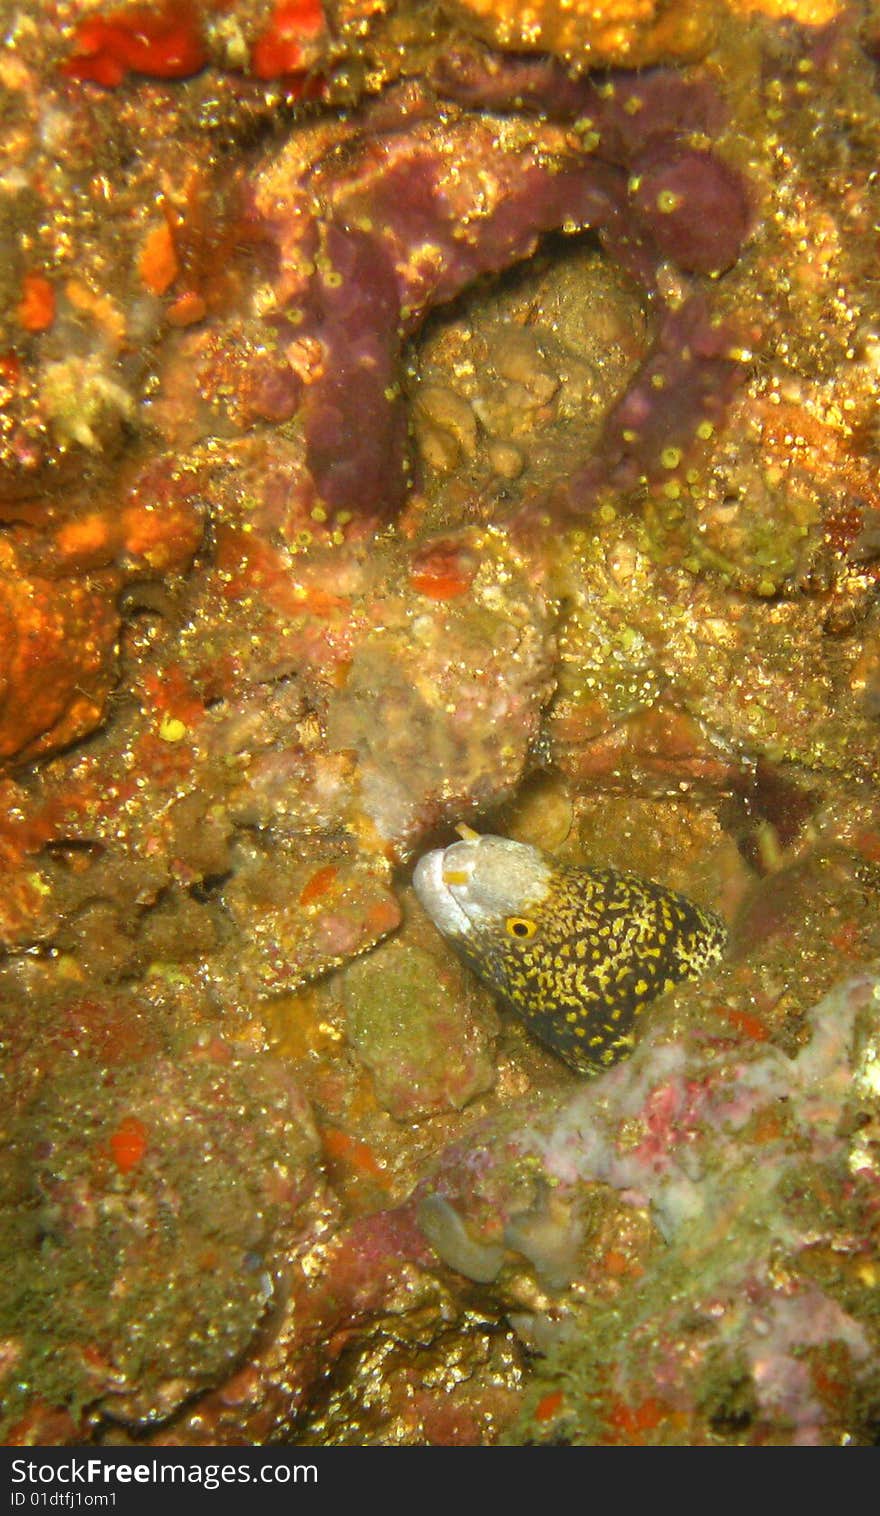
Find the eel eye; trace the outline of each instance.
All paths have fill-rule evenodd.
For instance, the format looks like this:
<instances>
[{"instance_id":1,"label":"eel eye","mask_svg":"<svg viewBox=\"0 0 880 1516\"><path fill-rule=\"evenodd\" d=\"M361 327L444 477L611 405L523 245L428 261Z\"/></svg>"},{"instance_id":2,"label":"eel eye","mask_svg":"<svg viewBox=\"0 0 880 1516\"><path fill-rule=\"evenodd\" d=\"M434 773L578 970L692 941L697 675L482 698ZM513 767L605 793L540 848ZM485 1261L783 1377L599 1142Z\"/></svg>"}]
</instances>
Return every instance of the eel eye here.
<instances>
[{"instance_id":1,"label":"eel eye","mask_svg":"<svg viewBox=\"0 0 880 1516\"><path fill-rule=\"evenodd\" d=\"M527 939L534 935L537 929L537 924L532 920L516 916L506 918L505 927L508 935L520 939Z\"/></svg>"}]
</instances>

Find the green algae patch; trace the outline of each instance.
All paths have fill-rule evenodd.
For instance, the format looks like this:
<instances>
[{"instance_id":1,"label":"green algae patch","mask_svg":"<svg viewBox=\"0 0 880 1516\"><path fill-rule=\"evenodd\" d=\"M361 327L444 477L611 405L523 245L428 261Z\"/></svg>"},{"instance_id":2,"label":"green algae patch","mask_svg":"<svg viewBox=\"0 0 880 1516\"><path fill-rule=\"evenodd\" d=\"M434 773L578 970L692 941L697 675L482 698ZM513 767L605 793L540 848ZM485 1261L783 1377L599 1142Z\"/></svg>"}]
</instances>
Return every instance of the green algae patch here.
<instances>
[{"instance_id":1,"label":"green algae patch","mask_svg":"<svg viewBox=\"0 0 880 1516\"><path fill-rule=\"evenodd\" d=\"M240 1058L216 1038L178 1063L163 1059L124 1069L84 1067L45 1087L12 1131L0 1174L3 1203L0 1225L0 1332L7 1345L2 1431L6 1436L41 1404L137 1426L162 1422L193 1394L223 1380L244 1352L274 1300L279 1262L320 1183L315 1136L305 1103L279 1064Z\"/></svg>"},{"instance_id":2,"label":"green algae patch","mask_svg":"<svg viewBox=\"0 0 880 1516\"><path fill-rule=\"evenodd\" d=\"M457 964L441 961L423 948L393 941L346 969L344 994L349 1036L357 1057L372 1073L378 1102L400 1121L412 1121L446 1110L458 1110L493 1084L494 1072L489 1046L493 1018L480 993L467 984Z\"/></svg>"}]
</instances>

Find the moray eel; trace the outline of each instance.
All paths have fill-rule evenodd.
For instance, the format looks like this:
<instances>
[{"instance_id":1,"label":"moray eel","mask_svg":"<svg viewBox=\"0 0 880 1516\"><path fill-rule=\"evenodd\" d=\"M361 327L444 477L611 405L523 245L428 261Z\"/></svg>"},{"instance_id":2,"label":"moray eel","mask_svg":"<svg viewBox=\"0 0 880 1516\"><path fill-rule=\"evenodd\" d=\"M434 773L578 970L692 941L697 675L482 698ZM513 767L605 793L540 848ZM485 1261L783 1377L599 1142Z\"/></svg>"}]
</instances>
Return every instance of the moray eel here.
<instances>
[{"instance_id":1,"label":"moray eel","mask_svg":"<svg viewBox=\"0 0 880 1516\"><path fill-rule=\"evenodd\" d=\"M672 890L611 868L588 868L557 863L534 847L460 826L462 841L424 855L415 868L413 882L418 898L438 929L501 1001L544 1043L580 1073L594 1073L633 1047L635 1021L650 1002L682 980L695 978L720 958L727 938L722 920Z\"/></svg>"}]
</instances>

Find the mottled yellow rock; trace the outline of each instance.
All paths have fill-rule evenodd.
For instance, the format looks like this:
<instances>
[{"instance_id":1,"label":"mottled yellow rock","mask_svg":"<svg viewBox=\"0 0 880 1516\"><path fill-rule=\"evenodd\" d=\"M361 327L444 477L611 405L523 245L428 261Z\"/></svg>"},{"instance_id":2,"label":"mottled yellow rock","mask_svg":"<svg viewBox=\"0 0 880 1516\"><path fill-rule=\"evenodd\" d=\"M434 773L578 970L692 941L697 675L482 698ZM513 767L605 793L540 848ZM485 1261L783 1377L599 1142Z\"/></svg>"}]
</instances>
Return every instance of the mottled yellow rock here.
<instances>
[{"instance_id":1,"label":"mottled yellow rock","mask_svg":"<svg viewBox=\"0 0 880 1516\"><path fill-rule=\"evenodd\" d=\"M790 19L807 26L822 26L834 20L845 9L845 0L617 0L613 0L512 0L446 0L445 8L465 28L504 50L551 53L578 70L606 66L639 66L700 56L708 48L718 16L726 9L741 17L762 15L772 20Z\"/></svg>"},{"instance_id":2,"label":"mottled yellow rock","mask_svg":"<svg viewBox=\"0 0 880 1516\"><path fill-rule=\"evenodd\" d=\"M501 48L518 51L549 52L576 67L593 68L607 64L642 66L665 60L698 56L707 46L719 8L714 0L535 0L527 5L518 0L448 0L446 7L463 26Z\"/></svg>"},{"instance_id":3,"label":"mottled yellow rock","mask_svg":"<svg viewBox=\"0 0 880 1516\"><path fill-rule=\"evenodd\" d=\"M845 0L728 0L729 7L735 14L743 16L760 14L772 19L791 19L803 25L814 26L826 25L840 15L845 8Z\"/></svg>"}]
</instances>

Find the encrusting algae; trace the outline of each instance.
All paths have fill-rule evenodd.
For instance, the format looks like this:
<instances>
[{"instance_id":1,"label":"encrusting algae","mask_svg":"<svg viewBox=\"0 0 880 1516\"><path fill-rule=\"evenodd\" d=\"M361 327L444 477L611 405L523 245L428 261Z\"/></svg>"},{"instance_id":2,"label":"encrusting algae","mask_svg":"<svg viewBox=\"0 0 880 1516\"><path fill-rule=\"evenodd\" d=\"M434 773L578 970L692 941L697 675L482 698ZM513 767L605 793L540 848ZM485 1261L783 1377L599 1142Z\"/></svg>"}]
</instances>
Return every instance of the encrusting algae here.
<instances>
[{"instance_id":1,"label":"encrusting algae","mask_svg":"<svg viewBox=\"0 0 880 1516\"><path fill-rule=\"evenodd\" d=\"M459 827L462 841L426 854L417 865L412 879L419 900L436 925L474 971L543 1043L580 1073L591 1073L611 1064L633 1046L635 1021L649 1003L681 981L698 977L722 956L727 936L722 920L669 888L614 869L557 864L533 846Z\"/></svg>"}]
</instances>

